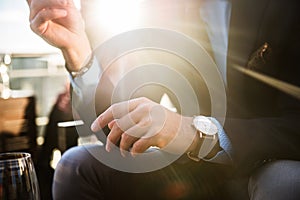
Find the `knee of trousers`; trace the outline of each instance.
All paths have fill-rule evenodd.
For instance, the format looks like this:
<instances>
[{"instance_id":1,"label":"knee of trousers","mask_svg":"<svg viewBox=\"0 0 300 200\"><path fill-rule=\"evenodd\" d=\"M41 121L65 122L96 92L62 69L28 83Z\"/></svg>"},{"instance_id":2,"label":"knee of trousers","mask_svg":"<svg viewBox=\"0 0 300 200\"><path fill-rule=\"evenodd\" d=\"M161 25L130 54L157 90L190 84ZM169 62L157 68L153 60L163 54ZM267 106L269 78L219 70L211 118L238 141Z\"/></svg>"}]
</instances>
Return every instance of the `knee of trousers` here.
<instances>
[{"instance_id":1,"label":"knee of trousers","mask_svg":"<svg viewBox=\"0 0 300 200\"><path fill-rule=\"evenodd\" d=\"M80 165L84 164L86 162L82 162L89 157L88 154L85 149L80 146L77 147L77 146L67 150L62 156L56 167L55 172L55 174L56 178L60 178L59 179L63 177L72 176L76 174L76 171Z\"/></svg>"},{"instance_id":2,"label":"knee of trousers","mask_svg":"<svg viewBox=\"0 0 300 200\"><path fill-rule=\"evenodd\" d=\"M268 199L277 200L282 199L286 200L295 199L300 199L300 161L282 160L278 160L267 163L261 167L251 176L249 180L248 189L249 195L251 200L254 199L256 200L261 199Z\"/></svg>"},{"instance_id":3,"label":"knee of trousers","mask_svg":"<svg viewBox=\"0 0 300 200\"><path fill-rule=\"evenodd\" d=\"M88 181L93 181L95 176L94 172L95 172L94 168L98 165L98 161L89 153L85 146L78 146L70 149L65 152L59 162L55 170L53 181L52 191L53 195L56 199L61 199L67 195L72 194L75 196L77 192L81 191L84 185L89 185ZM94 147L88 147L91 148L99 148L99 145Z\"/></svg>"},{"instance_id":4,"label":"knee of trousers","mask_svg":"<svg viewBox=\"0 0 300 200\"><path fill-rule=\"evenodd\" d=\"M79 146L73 147L67 150L62 156L55 170L55 178L59 178L58 175L65 177L72 176L70 177L78 176L82 175L81 172L85 174L90 171L89 170L88 168L92 168L100 164L100 162L96 159L94 157L89 151L93 149L97 149L102 148L97 145L91 145L89 146Z\"/></svg>"},{"instance_id":5,"label":"knee of trousers","mask_svg":"<svg viewBox=\"0 0 300 200\"><path fill-rule=\"evenodd\" d=\"M64 153L55 170L53 181L52 190L53 198L58 200L63 199L91 199L92 195L93 196L99 197L100 188L100 184L99 180L111 171L111 169L105 166L92 155L89 151L94 151L98 149L104 147L97 145L91 145L87 146L80 146L74 147L68 150Z\"/></svg>"}]
</instances>

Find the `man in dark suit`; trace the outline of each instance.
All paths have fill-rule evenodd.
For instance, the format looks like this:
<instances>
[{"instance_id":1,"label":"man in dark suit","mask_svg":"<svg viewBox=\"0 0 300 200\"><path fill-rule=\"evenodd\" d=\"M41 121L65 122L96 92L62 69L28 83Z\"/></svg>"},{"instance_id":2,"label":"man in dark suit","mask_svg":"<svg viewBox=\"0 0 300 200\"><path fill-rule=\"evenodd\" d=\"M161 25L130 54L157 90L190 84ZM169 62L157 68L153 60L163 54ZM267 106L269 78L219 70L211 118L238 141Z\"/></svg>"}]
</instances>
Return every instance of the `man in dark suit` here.
<instances>
[{"instance_id":1,"label":"man in dark suit","mask_svg":"<svg viewBox=\"0 0 300 200\"><path fill-rule=\"evenodd\" d=\"M106 150L111 152L114 145L118 143L123 156L130 157L127 150L134 156L145 151L152 145L163 149L167 147L168 153L175 154L184 150L192 160L185 160L185 156L168 166L152 172L134 173L123 172L106 166L96 159L95 154L105 157L105 150L98 146L80 147L69 150L61 161L56 172L54 187L54 197L58 199L74 198L99 199L139 198L160 199L189 199L200 198L209 199L240 198L263 199L299 199L300 161L299 136L300 124L299 83L298 50L300 43L298 37L300 30L298 20L297 1L284 2L266 1L243 1L231 0L230 5L230 20L226 71L227 113L223 129L218 121L205 117L204 120L212 129L205 130L197 128L193 117L185 116L169 111L149 99L141 98L115 104L104 110L92 125L92 130L96 132L107 126L110 128ZM62 49L68 68L75 81L89 73L94 73L95 68L91 67L94 62L80 15L71 1L40 1L28 0L31 10L30 18L32 29L50 43ZM200 149L205 143L205 136L215 134L219 139L203 157ZM156 119L161 115L165 116L163 125L157 129ZM150 115L158 109L158 115L149 120ZM218 61L218 51L212 48L215 52L216 62ZM141 121L144 129L136 129ZM182 148L177 140L187 145ZM124 105L129 107L129 112L124 109ZM203 160L206 162L197 162L193 160ZM215 41L210 38L213 47Z\"/></svg>"}]
</instances>

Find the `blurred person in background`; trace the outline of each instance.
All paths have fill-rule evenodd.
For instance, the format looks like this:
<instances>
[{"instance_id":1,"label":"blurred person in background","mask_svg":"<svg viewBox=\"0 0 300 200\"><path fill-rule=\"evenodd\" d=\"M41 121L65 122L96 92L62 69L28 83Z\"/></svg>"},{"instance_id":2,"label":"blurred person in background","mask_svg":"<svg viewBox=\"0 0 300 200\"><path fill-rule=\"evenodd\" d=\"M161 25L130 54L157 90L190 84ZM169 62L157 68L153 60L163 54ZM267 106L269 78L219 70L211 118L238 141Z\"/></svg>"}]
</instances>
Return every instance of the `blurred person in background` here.
<instances>
[{"instance_id":1,"label":"blurred person in background","mask_svg":"<svg viewBox=\"0 0 300 200\"><path fill-rule=\"evenodd\" d=\"M58 141L59 136L58 123L63 122L69 121L73 119L71 102L70 99L70 83L68 82L65 87L64 91L58 94L57 98L50 111L49 116L49 121L44 132L44 142L38 155L37 164L37 171L39 180L42 199L52 199L51 191L52 189L52 184L54 172L53 166L50 165L53 159L53 152L59 148ZM77 141L76 135L72 137L75 139L69 142L75 146Z\"/></svg>"}]
</instances>

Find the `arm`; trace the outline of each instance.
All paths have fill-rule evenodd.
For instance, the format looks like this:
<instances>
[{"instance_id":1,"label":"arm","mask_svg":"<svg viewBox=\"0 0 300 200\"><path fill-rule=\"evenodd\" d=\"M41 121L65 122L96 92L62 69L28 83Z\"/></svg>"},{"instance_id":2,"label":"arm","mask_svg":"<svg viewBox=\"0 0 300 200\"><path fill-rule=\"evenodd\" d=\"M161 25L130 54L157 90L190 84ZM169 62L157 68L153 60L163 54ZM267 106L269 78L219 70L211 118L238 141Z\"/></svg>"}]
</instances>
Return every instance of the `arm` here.
<instances>
[{"instance_id":1,"label":"arm","mask_svg":"<svg viewBox=\"0 0 300 200\"><path fill-rule=\"evenodd\" d=\"M85 31L84 24L83 20L79 11L75 6L72 0L27 0L30 10L30 14L29 19L31 28L35 33L41 37L47 42L52 45L62 50L63 55L66 61L66 66L69 71L79 71L82 66L84 66L91 53L91 48L87 37Z\"/></svg>"},{"instance_id":2,"label":"arm","mask_svg":"<svg viewBox=\"0 0 300 200\"><path fill-rule=\"evenodd\" d=\"M72 0L27 0L30 10L30 15L29 17L31 29L48 43L60 49L62 52L66 62L66 67L69 72L77 72L89 62L91 54L91 47L85 31L84 22L79 10L75 6ZM100 72L100 68L97 62L94 59L89 71L84 76L75 78L71 77L71 82L73 91L72 100L73 101L72 105L75 105L77 110L79 110L83 107L89 111L93 111L94 105L93 92L94 92L98 82ZM91 122L90 117L83 115L79 117L88 124Z\"/></svg>"}]
</instances>

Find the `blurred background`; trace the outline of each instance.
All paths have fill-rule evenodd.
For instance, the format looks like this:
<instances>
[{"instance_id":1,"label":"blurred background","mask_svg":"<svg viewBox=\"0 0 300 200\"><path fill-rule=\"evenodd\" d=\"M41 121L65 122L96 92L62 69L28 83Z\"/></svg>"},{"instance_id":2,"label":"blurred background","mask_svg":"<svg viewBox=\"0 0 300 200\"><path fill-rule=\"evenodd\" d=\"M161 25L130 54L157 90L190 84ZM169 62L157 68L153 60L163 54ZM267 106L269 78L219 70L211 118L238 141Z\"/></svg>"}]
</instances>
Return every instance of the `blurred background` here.
<instances>
[{"instance_id":1,"label":"blurred background","mask_svg":"<svg viewBox=\"0 0 300 200\"><path fill-rule=\"evenodd\" d=\"M54 172L55 164L50 165L54 158L58 160L61 154L58 148L57 125L58 121L65 120L63 111L59 110L56 105L64 94L68 99L68 75L64 67L65 62L59 50L49 45L39 37L32 32L29 25L29 9L26 0L1 0L0 3L0 102L0 152L25 151L31 153L35 164L40 185L41 195L42 199L52 199L51 192L52 177ZM53 117L57 119L49 119Z\"/></svg>"},{"instance_id":2,"label":"blurred background","mask_svg":"<svg viewBox=\"0 0 300 200\"><path fill-rule=\"evenodd\" d=\"M26 0L0 0L0 57L3 63L4 57L6 60L7 72L9 76L9 85L11 90L21 90L32 91L36 97L36 110L39 133L42 133L42 128L47 122L47 117L52 106L56 99L57 94L64 90L67 74L64 68L64 61L59 50L49 45L39 37L32 32L29 26L29 11Z\"/></svg>"}]
</instances>

